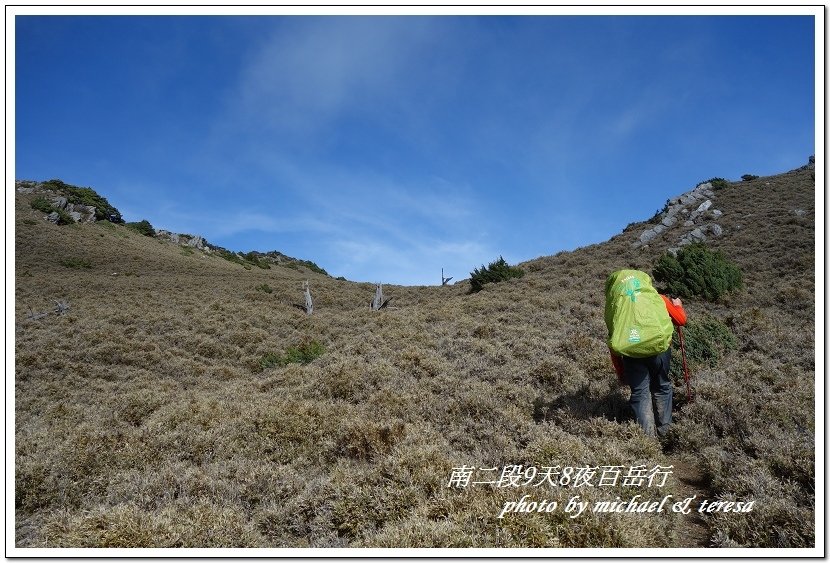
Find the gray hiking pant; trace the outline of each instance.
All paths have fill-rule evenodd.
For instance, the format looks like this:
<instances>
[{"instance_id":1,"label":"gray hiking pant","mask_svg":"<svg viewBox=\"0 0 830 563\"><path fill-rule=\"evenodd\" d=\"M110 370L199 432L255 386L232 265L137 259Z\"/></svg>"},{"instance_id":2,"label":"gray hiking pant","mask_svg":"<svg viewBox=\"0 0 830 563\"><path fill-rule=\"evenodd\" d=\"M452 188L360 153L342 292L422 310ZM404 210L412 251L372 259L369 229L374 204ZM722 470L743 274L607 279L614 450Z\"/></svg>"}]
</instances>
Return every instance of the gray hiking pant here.
<instances>
[{"instance_id":1,"label":"gray hiking pant","mask_svg":"<svg viewBox=\"0 0 830 563\"><path fill-rule=\"evenodd\" d=\"M671 422L673 385L669 377L669 369L671 357L671 347L663 353L647 358L635 358L623 357L625 382L631 387L631 397L629 403L634 412L637 421L646 433L651 436L658 434L662 436L666 434Z\"/></svg>"}]
</instances>

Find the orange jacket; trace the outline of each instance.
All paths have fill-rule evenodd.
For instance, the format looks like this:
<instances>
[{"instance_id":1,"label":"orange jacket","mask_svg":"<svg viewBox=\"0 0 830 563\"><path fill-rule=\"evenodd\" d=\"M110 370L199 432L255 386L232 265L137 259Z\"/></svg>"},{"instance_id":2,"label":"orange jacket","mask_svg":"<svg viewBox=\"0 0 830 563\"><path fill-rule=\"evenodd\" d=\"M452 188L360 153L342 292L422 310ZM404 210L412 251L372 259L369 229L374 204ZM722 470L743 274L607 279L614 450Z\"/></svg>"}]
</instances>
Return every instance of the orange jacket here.
<instances>
[{"instance_id":1,"label":"orange jacket","mask_svg":"<svg viewBox=\"0 0 830 563\"><path fill-rule=\"evenodd\" d=\"M661 294L668 312L674 324L680 326L685 326L687 320L685 311L681 305L675 305L668 296Z\"/></svg>"},{"instance_id":2,"label":"orange jacket","mask_svg":"<svg viewBox=\"0 0 830 563\"><path fill-rule=\"evenodd\" d=\"M660 294L662 297L667 310L674 324L678 326L685 326L687 320L685 311L681 305L675 305L668 296ZM617 355L609 348L610 353L613 366L620 382L623 382L624 368L622 357Z\"/></svg>"}]
</instances>

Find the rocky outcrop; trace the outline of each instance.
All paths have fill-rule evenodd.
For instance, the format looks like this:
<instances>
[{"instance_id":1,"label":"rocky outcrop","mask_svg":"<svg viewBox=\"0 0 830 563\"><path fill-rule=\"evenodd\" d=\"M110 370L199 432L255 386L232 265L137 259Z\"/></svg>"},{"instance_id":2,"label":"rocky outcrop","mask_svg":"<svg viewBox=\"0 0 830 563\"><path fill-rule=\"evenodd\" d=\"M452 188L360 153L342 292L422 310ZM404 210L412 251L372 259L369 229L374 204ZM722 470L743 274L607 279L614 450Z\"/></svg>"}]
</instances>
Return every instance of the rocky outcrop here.
<instances>
[{"instance_id":1,"label":"rocky outcrop","mask_svg":"<svg viewBox=\"0 0 830 563\"><path fill-rule=\"evenodd\" d=\"M187 235L181 236L180 234L180 240L184 239L181 244L201 250L205 250L207 248L207 243L204 238L198 235Z\"/></svg>"},{"instance_id":2,"label":"rocky outcrop","mask_svg":"<svg viewBox=\"0 0 830 563\"><path fill-rule=\"evenodd\" d=\"M722 237L725 231L718 222L724 213L715 207L716 193L711 184L708 182L700 184L690 191L669 200L664 209L656 218L660 223L643 231L632 246L636 248L659 242L666 242L670 245L667 251L676 254L682 246ZM813 170L815 166L815 158L812 154L807 164L795 170ZM796 217L805 217L808 211L801 209L792 210ZM740 230L743 226L735 225L735 230ZM743 216L749 219L750 213Z\"/></svg>"},{"instance_id":3,"label":"rocky outcrop","mask_svg":"<svg viewBox=\"0 0 830 563\"><path fill-rule=\"evenodd\" d=\"M60 218L60 211L64 211L77 223L91 223L96 221L96 207L75 203L71 203L64 195L46 187L41 183L24 180L15 181L16 193L25 194L32 194L41 196L51 204L53 210L46 215L46 219L53 223L58 223Z\"/></svg>"},{"instance_id":4,"label":"rocky outcrop","mask_svg":"<svg viewBox=\"0 0 830 563\"><path fill-rule=\"evenodd\" d=\"M36 182L28 180L15 180L15 186L17 193L23 194L27 194L44 193L45 190L39 189L39 184Z\"/></svg>"},{"instance_id":5,"label":"rocky outcrop","mask_svg":"<svg viewBox=\"0 0 830 563\"><path fill-rule=\"evenodd\" d=\"M156 238L177 244L179 244L180 239L179 234L164 230L156 230Z\"/></svg>"},{"instance_id":6,"label":"rocky outcrop","mask_svg":"<svg viewBox=\"0 0 830 563\"><path fill-rule=\"evenodd\" d=\"M20 194L41 196L48 202L52 209L45 214L45 220L59 225L63 216L65 224L67 214L75 223L92 223L96 221L97 210L94 206L71 202L66 193L61 193L53 188L47 183L25 180L17 180L15 184L16 192ZM200 235L179 234L163 230L157 230L155 237L181 246L190 247L208 253L212 251L211 245Z\"/></svg>"},{"instance_id":7,"label":"rocky outcrop","mask_svg":"<svg viewBox=\"0 0 830 563\"><path fill-rule=\"evenodd\" d=\"M62 209L68 213L76 223L90 223L96 221L96 209L94 206L90 206L78 204L68 203L67 198L58 195L51 198L52 206L57 209Z\"/></svg>"},{"instance_id":8,"label":"rocky outcrop","mask_svg":"<svg viewBox=\"0 0 830 563\"><path fill-rule=\"evenodd\" d=\"M200 250L208 252L210 251L210 246L204 238L198 235L183 234L170 232L165 230L156 230L156 238L182 246L191 247Z\"/></svg>"},{"instance_id":9,"label":"rocky outcrop","mask_svg":"<svg viewBox=\"0 0 830 563\"><path fill-rule=\"evenodd\" d=\"M715 192L711 183L707 182L698 185L693 189L669 200L664 209L655 219L658 223L642 232L632 246L637 248L664 241L680 247L696 242L702 242L712 237L716 238L723 235L723 228L714 221L722 217L722 211L714 208ZM676 251L677 247L669 249Z\"/></svg>"}]
</instances>

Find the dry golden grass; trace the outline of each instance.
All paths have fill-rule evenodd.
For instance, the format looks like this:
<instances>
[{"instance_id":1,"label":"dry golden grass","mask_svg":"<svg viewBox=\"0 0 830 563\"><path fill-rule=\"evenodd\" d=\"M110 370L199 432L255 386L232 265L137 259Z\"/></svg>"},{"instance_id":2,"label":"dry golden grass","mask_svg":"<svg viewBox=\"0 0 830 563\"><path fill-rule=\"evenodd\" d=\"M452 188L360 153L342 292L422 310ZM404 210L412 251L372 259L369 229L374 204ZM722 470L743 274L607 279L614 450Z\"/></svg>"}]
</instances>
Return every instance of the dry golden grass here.
<instances>
[{"instance_id":1,"label":"dry golden grass","mask_svg":"<svg viewBox=\"0 0 830 563\"><path fill-rule=\"evenodd\" d=\"M668 244L632 251L643 224L601 244L524 263L527 275L469 295L465 283L447 287L384 287L395 308L371 313L372 287L281 267L248 270L220 258L189 252L111 224L56 226L45 222L19 194L16 208L15 462L16 545L22 547L669 547L682 545L683 520L677 515L587 514L573 520L563 513L498 515L503 504L533 490L479 486L458 489L446 486L454 466L669 465L676 458L700 467L712 498L756 499L756 510L746 515L706 515L709 546L812 546L815 496L814 185L809 169L738 184L716 194L726 235L712 244L743 269L747 289L716 304L688 301L689 317L711 315L731 328L739 344L717 367L696 369L697 401L678 410L666 448L646 438L626 414L627 391L617 385L608 360L602 311L604 279L611 270L633 264L648 272ZM261 359L313 339L326 352L310 363L262 369ZM545 488L537 497L563 501L576 494L595 501L631 497L632 489ZM302 302L302 280L310 280L316 311L310 318L292 305ZM58 300L68 300L71 310L32 321L28 313L50 311ZM672 479L659 495L677 492Z\"/></svg>"}]
</instances>

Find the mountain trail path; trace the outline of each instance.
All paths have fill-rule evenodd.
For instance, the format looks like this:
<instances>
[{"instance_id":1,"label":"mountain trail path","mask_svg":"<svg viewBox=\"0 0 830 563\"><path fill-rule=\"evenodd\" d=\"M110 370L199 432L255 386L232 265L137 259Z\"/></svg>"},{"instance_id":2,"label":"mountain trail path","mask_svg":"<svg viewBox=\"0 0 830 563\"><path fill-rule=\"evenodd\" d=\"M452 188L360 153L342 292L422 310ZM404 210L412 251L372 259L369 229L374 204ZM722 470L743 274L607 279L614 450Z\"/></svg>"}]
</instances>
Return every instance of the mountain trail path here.
<instances>
[{"instance_id":1,"label":"mountain trail path","mask_svg":"<svg viewBox=\"0 0 830 563\"><path fill-rule=\"evenodd\" d=\"M695 510L703 498L712 498L712 494L707 485L703 472L697 465L690 463L688 459L672 454L667 457L669 464L673 466L673 476L676 480L678 499L683 499L694 496L698 497L691 503L694 508L689 514L683 516L683 521L679 530L676 547L710 547L710 541L711 534L707 521Z\"/></svg>"}]
</instances>

